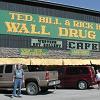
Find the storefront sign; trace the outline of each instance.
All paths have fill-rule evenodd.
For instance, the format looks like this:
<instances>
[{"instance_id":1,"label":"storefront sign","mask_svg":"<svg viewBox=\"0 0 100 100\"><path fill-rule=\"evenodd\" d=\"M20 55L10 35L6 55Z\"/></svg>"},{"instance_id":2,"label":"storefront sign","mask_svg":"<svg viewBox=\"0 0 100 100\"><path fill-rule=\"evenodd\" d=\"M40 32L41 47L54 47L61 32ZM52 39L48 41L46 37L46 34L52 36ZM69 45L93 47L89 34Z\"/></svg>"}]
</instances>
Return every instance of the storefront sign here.
<instances>
[{"instance_id":1,"label":"storefront sign","mask_svg":"<svg viewBox=\"0 0 100 100\"><path fill-rule=\"evenodd\" d=\"M67 40L66 48L69 50L73 49L78 50L83 50L96 51L100 51L99 48L99 43L91 42L77 41L75 41Z\"/></svg>"},{"instance_id":2,"label":"storefront sign","mask_svg":"<svg viewBox=\"0 0 100 100\"><path fill-rule=\"evenodd\" d=\"M100 24L98 23L89 22L85 21L71 19L65 18L56 17L40 15L38 14L25 13L12 11L2 10L0 10L0 34L7 34L18 35L33 36L46 37L53 38L70 39L80 40L95 41L100 41Z\"/></svg>"},{"instance_id":3,"label":"storefront sign","mask_svg":"<svg viewBox=\"0 0 100 100\"><path fill-rule=\"evenodd\" d=\"M45 48L58 49L62 49L62 41L58 40L54 40L46 39L32 39L31 42L31 46L34 47L41 47Z\"/></svg>"}]
</instances>

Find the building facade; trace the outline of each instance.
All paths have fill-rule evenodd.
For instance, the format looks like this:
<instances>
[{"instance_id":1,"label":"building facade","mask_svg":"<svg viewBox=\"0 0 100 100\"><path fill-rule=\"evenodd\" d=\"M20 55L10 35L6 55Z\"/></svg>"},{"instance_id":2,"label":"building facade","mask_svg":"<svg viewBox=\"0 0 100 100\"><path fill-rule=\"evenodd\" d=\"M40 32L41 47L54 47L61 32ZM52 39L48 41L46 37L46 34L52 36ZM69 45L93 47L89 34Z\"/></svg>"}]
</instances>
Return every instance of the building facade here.
<instances>
[{"instance_id":1,"label":"building facade","mask_svg":"<svg viewBox=\"0 0 100 100\"><path fill-rule=\"evenodd\" d=\"M1 0L0 3L0 58L7 58L12 57L23 58L30 57L35 58L66 59L72 58L93 59L95 58L98 59L100 58L100 12L84 9L72 7L70 6L66 6L59 4L52 3L40 1L28 0L21 0L17 2L13 0Z\"/></svg>"}]
</instances>

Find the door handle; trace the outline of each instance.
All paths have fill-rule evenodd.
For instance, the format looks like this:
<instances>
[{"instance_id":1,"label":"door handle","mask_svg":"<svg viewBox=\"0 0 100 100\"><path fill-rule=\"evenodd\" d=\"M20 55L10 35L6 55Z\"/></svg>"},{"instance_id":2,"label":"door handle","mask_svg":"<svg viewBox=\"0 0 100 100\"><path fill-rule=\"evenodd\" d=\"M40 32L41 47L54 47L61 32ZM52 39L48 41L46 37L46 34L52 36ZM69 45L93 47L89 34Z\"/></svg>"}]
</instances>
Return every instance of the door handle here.
<instances>
[{"instance_id":1,"label":"door handle","mask_svg":"<svg viewBox=\"0 0 100 100\"><path fill-rule=\"evenodd\" d=\"M3 76L1 75L0 75L1 78Z\"/></svg>"}]
</instances>

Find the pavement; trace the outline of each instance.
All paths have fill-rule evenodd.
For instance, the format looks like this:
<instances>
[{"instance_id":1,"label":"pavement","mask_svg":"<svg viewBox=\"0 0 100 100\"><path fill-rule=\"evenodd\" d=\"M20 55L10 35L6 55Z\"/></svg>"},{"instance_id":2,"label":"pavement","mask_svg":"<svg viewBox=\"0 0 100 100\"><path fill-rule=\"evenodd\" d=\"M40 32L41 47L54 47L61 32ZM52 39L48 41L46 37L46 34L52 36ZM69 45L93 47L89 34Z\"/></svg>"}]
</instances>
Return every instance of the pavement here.
<instances>
[{"instance_id":1,"label":"pavement","mask_svg":"<svg viewBox=\"0 0 100 100\"><path fill-rule=\"evenodd\" d=\"M12 97L12 91L10 90L0 90L0 100L100 100L100 89L99 91L96 85L94 88L92 88L85 90L70 89L55 89L57 90L53 89L49 89L49 91L45 93L39 93L39 94L34 96L32 95L27 95L25 91L26 90L22 90L22 97L13 97L12 99L11 95Z\"/></svg>"}]
</instances>

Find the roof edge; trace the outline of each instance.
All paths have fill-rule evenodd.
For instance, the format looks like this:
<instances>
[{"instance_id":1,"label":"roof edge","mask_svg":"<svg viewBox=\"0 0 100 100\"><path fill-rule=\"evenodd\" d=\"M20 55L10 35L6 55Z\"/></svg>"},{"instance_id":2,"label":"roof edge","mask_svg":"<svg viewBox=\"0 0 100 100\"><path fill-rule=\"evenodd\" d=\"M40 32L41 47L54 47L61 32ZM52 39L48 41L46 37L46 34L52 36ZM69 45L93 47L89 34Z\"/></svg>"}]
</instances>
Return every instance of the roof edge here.
<instances>
[{"instance_id":1,"label":"roof edge","mask_svg":"<svg viewBox=\"0 0 100 100\"><path fill-rule=\"evenodd\" d=\"M59 10L68 11L68 10L72 12L75 12L83 14L83 13L88 15L99 16L100 16L100 11L96 11L94 10L88 9L77 7L67 5L54 3L54 2L45 1L37 0L32 0L34 1L30 0L19 0L21 1L15 0L0 0L0 1L7 2L16 3L30 5L32 6L32 3L34 3L38 5L43 7L43 6L46 7L53 9L55 9L55 8ZM41 4L42 4L43 5L41 5Z\"/></svg>"}]
</instances>

